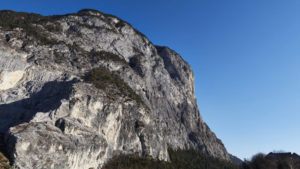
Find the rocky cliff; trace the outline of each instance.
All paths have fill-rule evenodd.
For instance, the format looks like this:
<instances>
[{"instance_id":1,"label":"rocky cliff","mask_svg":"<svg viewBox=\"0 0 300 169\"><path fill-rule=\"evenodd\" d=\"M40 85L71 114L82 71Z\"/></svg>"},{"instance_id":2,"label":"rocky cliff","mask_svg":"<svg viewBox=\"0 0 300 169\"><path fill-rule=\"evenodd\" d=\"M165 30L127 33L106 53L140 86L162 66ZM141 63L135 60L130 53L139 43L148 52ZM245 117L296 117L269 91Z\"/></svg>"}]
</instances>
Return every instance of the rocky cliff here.
<instances>
[{"instance_id":1,"label":"rocky cliff","mask_svg":"<svg viewBox=\"0 0 300 169\"><path fill-rule=\"evenodd\" d=\"M68 168L77 169L100 168L112 157L119 154L137 153L144 156L150 156L164 160L169 160L167 148L178 149L198 149L208 154L228 161L230 157L222 143L202 120L197 105L195 97L193 72L188 64L175 52L167 47L155 46L143 35L126 22L114 16L105 14L95 10L82 10L77 13L57 16L42 16L37 14L19 13L11 11L0 11L0 20L0 133L5 134L4 143L11 162L17 168L25 169L36 168Z\"/></svg>"}]
</instances>

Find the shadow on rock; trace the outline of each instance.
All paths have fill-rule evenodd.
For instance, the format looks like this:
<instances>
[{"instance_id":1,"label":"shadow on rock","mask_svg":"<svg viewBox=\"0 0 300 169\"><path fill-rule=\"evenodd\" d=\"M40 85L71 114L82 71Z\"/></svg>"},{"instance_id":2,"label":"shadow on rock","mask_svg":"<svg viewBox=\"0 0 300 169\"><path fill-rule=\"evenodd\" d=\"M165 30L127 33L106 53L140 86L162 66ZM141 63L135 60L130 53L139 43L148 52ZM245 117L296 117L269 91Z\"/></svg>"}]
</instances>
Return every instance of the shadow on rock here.
<instances>
[{"instance_id":1,"label":"shadow on rock","mask_svg":"<svg viewBox=\"0 0 300 169\"><path fill-rule=\"evenodd\" d=\"M8 104L4 104L0 105L0 132L4 133L11 127L25 122L29 122L33 118L36 113L41 112L50 112L59 108L61 104L61 99L68 99L72 91L72 85L78 80L73 80L71 81L61 81L63 82L55 81L47 82L42 88L39 92L32 94L29 98L14 102Z\"/></svg>"}]
</instances>

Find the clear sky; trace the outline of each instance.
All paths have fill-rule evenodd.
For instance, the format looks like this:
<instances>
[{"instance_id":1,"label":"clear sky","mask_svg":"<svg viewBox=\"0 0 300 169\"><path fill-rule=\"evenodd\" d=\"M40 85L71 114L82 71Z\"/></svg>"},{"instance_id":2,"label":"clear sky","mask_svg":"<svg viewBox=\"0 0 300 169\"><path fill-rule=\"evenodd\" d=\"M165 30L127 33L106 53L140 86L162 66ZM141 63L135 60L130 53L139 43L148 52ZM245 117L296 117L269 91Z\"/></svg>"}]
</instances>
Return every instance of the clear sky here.
<instances>
[{"instance_id":1,"label":"clear sky","mask_svg":"<svg viewBox=\"0 0 300 169\"><path fill-rule=\"evenodd\" d=\"M275 150L291 151L300 154L300 9L300 1L296 0L174 0L79 0L9 0L1 2L0 8L39 13L45 15L75 12L83 8L92 8L116 15L129 22L136 28L142 32L155 44L168 46L178 52L192 67L195 73L196 95L202 117L216 134L223 142L229 152L243 159L251 157L255 153L262 152L266 153Z\"/></svg>"}]
</instances>

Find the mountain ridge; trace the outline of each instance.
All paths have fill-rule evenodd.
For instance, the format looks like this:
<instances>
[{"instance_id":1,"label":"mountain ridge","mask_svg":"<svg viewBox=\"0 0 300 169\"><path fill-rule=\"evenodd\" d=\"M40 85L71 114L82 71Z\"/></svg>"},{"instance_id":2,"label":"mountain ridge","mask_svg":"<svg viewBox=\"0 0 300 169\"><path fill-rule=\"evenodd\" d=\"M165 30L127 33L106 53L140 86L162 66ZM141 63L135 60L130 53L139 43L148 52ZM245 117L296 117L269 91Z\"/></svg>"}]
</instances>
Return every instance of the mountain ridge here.
<instances>
[{"instance_id":1,"label":"mountain ridge","mask_svg":"<svg viewBox=\"0 0 300 169\"><path fill-rule=\"evenodd\" d=\"M189 65L174 51L166 47L156 46L144 35L135 29L128 23L112 15L105 14L95 10L85 9L73 14L47 16L9 11L0 11L0 57L0 120L3 124L0 128L1 133L5 133L5 142L9 156L14 166L21 168L99 168L115 155L137 153L143 156L149 156L163 160L169 161L168 148L177 149L196 149L214 157L229 161L231 157L222 143L202 120L197 104L195 96L193 72Z\"/></svg>"}]
</instances>

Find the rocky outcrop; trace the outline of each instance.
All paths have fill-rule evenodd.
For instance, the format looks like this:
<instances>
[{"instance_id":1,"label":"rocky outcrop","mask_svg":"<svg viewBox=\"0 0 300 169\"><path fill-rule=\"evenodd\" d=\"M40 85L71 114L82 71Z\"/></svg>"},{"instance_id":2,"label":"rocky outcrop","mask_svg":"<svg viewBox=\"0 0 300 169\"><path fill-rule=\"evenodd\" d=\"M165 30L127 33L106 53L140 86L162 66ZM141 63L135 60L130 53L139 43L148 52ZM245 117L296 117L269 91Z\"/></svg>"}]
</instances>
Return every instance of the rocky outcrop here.
<instances>
[{"instance_id":1,"label":"rocky outcrop","mask_svg":"<svg viewBox=\"0 0 300 169\"><path fill-rule=\"evenodd\" d=\"M45 17L37 14L18 13L11 11L0 11L0 27L0 132L5 134L5 142L11 161L16 168L101 168L103 164L116 155L133 153L169 161L168 148L177 149L198 149L212 156L227 160L231 159L222 143L203 121L200 115L195 97L193 72L188 64L175 52L167 47L155 46L143 35L126 22L116 17L93 10L82 10L77 13L58 16L49 16Z\"/></svg>"}]
</instances>

